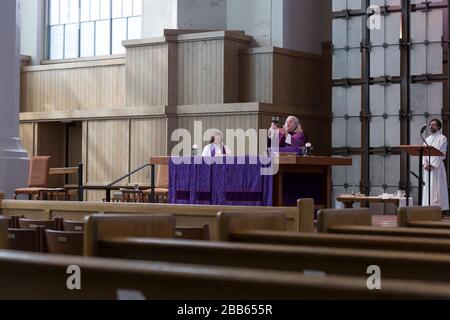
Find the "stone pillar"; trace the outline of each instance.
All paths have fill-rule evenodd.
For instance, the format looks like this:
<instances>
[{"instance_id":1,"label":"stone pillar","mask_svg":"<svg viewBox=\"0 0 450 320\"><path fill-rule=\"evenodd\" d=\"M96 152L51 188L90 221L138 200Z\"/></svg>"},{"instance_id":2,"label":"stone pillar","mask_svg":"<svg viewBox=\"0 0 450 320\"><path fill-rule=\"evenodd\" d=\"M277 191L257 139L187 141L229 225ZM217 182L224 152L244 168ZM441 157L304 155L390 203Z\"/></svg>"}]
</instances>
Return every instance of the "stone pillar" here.
<instances>
[{"instance_id":1,"label":"stone pillar","mask_svg":"<svg viewBox=\"0 0 450 320\"><path fill-rule=\"evenodd\" d=\"M226 20L227 10L227 0L143 0L143 15L142 32L143 38L162 37L164 34L164 29L178 29L201 30L225 30L227 24Z\"/></svg>"},{"instance_id":2,"label":"stone pillar","mask_svg":"<svg viewBox=\"0 0 450 320\"><path fill-rule=\"evenodd\" d=\"M0 56L0 101L0 191L4 191L7 198L12 198L13 189L26 186L28 174L28 154L23 148L19 136L19 95L20 73L20 18L19 5L17 0L3 0L0 4L1 8L0 13Z\"/></svg>"},{"instance_id":3,"label":"stone pillar","mask_svg":"<svg viewBox=\"0 0 450 320\"><path fill-rule=\"evenodd\" d=\"M45 0L20 0L21 22L21 54L24 55L31 56L31 65L39 65L41 61L45 59Z\"/></svg>"}]
</instances>

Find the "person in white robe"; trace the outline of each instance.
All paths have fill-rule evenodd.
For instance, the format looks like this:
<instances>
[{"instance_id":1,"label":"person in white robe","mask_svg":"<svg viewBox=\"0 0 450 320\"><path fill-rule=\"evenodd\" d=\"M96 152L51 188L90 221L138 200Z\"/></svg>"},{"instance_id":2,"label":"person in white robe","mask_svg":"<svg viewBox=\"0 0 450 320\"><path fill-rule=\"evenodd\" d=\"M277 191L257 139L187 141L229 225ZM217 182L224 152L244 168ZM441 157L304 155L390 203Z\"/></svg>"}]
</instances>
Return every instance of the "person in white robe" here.
<instances>
[{"instance_id":1,"label":"person in white robe","mask_svg":"<svg viewBox=\"0 0 450 320\"><path fill-rule=\"evenodd\" d=\"M217 131L211 138L210 144L205 147L202 154L202 157L217 157L222 156L231 155L231 151L230 148L223 143L223 134L219 131Z\"/></svg>"},{"instance_id":2,"label":"person in white robe","mask_svg":"<svg viewBox=\"0 0 450 320\"><path fill-rule=\"evenodd\" d=\"M423 200L422 202L423 206L439 206L445 212L449 210L449 201L448 188L445 164L444 161L447 157L431 157L431 162L428 156L424 156L423 163L424 173L423 177L425 184L423 188ZM447 149L448 145L447 138L441 133L442 125L442 121L434 119L430 123L430 130L432 135L427 138L426 141L429 145L439 150L445 155L447 154ZM429 176L430 174L431 196L431 205L429 203Z\"/></svg>"}]
</instances>

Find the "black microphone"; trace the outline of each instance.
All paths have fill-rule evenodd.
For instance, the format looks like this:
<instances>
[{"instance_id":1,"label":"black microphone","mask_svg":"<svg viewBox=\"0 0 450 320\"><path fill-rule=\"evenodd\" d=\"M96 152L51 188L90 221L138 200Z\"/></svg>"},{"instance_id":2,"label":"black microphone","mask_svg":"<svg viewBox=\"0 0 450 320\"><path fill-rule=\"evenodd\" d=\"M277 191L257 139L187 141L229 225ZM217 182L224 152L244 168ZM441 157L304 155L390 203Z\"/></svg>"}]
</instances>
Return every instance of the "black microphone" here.
<instances>
[{"instance_id":1,"label":"black microphone","mask_svg":"<svg viewBox=\"0 0 450 320\"><path fill-rule=\"evenodd\" d=\"M423 135L427 129L427 125L424 125L421 130L421 135Z\"/></svg>"}]
</instances>

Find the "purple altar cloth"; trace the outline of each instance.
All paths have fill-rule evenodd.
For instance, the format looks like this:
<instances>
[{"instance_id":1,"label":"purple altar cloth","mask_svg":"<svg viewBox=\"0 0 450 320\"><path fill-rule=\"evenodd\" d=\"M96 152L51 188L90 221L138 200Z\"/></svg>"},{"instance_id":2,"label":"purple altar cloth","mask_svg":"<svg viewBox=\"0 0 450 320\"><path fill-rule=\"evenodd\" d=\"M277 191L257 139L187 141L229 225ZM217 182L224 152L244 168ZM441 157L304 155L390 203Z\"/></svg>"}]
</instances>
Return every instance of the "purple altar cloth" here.
<instances>
[{"instance_id":1,"label":"purple altar cloth","mask_svg":"<svg viewBox=\"0 0 450 320\"><path fill-rule=\"evenodd\" d=\"M169 166L169 203L174 204L226 205L233 206L272 206L273 188L273 176L266 176L261 174L261 169L265 167L256 157L252 158L248 157L222 157L220 158L171 158Z\"/></svg>"}]
</instances>

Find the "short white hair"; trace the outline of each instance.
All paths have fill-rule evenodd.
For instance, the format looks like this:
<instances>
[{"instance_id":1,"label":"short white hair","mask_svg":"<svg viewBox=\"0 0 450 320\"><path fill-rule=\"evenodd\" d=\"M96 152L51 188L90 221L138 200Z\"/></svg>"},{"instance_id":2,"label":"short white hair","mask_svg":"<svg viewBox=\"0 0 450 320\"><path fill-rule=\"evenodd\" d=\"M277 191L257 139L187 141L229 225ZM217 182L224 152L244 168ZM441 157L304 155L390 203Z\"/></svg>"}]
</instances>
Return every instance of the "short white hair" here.
<instances>
[{"instance_id":1,"label":"short white hair","mask_svg":"<svg viewBox=\"0 0 450 320\"><path fill-rule=\"evenodd\" d=\"M303 131L302 127L298 118L294 116L289 116L286 120L285 126L286 126L288 121L291 119L295 124L295 128L294 132L303 132Z\"/></svg>"}]
</instances>

